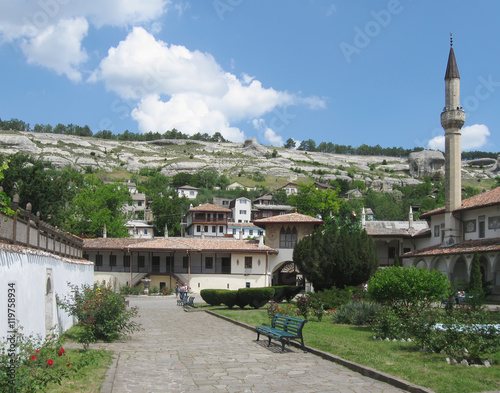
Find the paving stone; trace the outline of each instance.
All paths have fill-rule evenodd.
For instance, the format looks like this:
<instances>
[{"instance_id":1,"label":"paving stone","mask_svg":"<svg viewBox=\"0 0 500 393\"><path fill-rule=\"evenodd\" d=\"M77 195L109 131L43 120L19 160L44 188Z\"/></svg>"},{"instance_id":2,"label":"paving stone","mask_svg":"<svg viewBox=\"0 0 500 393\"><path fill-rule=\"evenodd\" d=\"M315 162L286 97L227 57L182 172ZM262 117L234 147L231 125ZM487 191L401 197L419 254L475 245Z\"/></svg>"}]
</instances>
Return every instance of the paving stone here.
<instances>
[{"instance_id":1,"label":"paving stone","mask_svg":"<svg viewBox=\"0 0 500 393\"><path fill-rule=\"evenodd\" d=\"M114 351L116 366L112 366L100 393L219 392L268 392L272 393L285 392L311 392L396 393L404 391L385 383L367 377L310 353L305 353L296 347L290 347L282 354L280 345L267 346L267 340L256 342L256 333L203 312L187 312L177 306L175 297L140 297L130 299L130 306L139 306L139 320L144 330L134 333L131 339L113 343L95 344L95 348L106 348Z\"/></svg>"}]
</instances>

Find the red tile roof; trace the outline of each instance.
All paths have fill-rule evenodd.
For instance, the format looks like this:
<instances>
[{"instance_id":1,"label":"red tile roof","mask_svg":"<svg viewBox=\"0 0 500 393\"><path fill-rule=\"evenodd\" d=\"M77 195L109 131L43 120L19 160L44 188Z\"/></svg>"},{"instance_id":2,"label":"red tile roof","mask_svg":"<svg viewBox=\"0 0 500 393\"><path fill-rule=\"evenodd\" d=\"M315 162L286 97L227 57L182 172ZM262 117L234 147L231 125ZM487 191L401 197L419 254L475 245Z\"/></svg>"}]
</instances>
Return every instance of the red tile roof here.
<instances>
[{"instance_id":1,"label":"red tile roof","mask_svg":"<svg viewBox=\"0 0 500 393\"><path fill-rule=\"evenodd\" d=\"M460 207L453 211L461 211L480 208L496 205L500 204L500 187L496 188L463 200ZM445 207L442 207L426 212L420 215L420 218L427 218L433 215L439 214L443 214L445 211Z\"/></svg>"},{"instance_id":2,"label":"red tile roof","mask_svg":"<svg viewBox=\"0 0 500 393\"><path fill-rule=\"evenodd\" d=\"M403 255L402 258L428 256L438 256L473 253L476 252L480 253L489 252L496 252L500 251L500 238L493 238L491 239L481 239L465 241L449 247L443 247L439 245L434 246L410 252Z\"/></svg>"},{"instance_id":3,"label":"red tile roof","mask_svg":"<svg viewBox=\"0 0 500 393\"><path fill-rule=\"evenodd\" d=\"M294 212L294 213L280 215L254 220L253 223L258 226L263 227L267 224L292 223L300 223L315 224L317 225L325 223L323 220L306 215Z\"/></svg>"},{"instance_id":4,"label":"red tile roof","mask_svg":"<svg viewBox=\"0 0 500 393\"><path fill-rule=\"evenodd\" d=\"M231 213L231 210L223 207L208 203L207 203L191 208L190 207L189 211L201 211L205 212L207 211L214 212L218 212Z\"/></svg>"},{"instance_id":5,"label":"red tile roof","mask_svg":"<svg viewBox=\"0 0 500 393\"><path fill-rule=\"evenodd\" d=\"M245 240L236 240L233 238L220 238L208 239L180 237L174 238L138 239L114 239L110 238L90 239L85 240L84 245L84 250L107 249L129 249L132 251L182 251L205 252L222 252L245 253L264 253L277 254L276 250L270 247L266 246L259 247L259 241Z\"/></svg>"}]
</instances>

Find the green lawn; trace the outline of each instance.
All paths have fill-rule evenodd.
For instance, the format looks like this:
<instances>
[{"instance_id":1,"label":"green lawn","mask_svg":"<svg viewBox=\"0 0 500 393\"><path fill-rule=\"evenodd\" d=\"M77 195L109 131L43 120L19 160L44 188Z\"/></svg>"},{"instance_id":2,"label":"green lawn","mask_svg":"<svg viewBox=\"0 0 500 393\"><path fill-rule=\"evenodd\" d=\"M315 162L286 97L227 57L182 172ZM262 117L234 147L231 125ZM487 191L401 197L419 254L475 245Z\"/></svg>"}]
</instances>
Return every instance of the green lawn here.
<instances>
[{"instance_id":1,"label":"green lawn","mask_svg":"<svg viewBox=\"0 0 500 393\"><path fill-rule=\"evenodd\" d=\"M373 334L369 327L361 327L333 324L330 318L324 318L322 322L318 322L316 318L311 318L304 328L303 332L306 345L328 352L346 359L393 375L413 383L430 389L438 393L467 393L500 390L500 351L492 357L494 364L491 368L481 367L469 367L448 365L445 360L446 355L421 352L413 343L390 342L373 340ZM204 309L208 309L217 313L253 326L264 325L271 325L265 309L255 310L250 308L229 310L223 307L216 307L200 306Z\"/></svg>"}]
</instances>

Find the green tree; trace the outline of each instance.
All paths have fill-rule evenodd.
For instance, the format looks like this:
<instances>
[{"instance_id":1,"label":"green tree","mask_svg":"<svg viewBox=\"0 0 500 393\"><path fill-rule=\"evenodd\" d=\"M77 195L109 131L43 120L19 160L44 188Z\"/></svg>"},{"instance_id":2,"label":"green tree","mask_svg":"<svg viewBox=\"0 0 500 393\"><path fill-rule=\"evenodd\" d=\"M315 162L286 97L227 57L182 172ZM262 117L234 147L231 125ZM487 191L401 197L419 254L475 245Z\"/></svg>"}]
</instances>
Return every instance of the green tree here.
<instances>
[{"instance_id":1,"label":"green tree","mask_svg":"<svg viewBox=\"0 0 500 393\"><path fill-rule=\"evenodd\" d=\"M191 185L192 181L193 175L183 172L181 172L176 174L172 177L171 184L176 187L181 187L187 185Z\"/></svg>"},{"instance_id":2,"label":"green tree","mask_svg":"<svg viewBox=\"0 0 500 393\"><path fill-rule=\"evenodd\" d=\"M283 146L285 148L290 149L294 149L296 146L296 141L292 138L288 138L286 142Z\"/></svg>"},{"instance_id":3,"label":"green tree","mask_svg":"<svg viewBox=\"0 0 500 393\"><path fill-rule=\"evenodd\" d=\"M378 270L368 283L368 295L374 300L382 304L391 307L399 316L406 317L413 313L419 313L422 309L429 308L432 303L441 301L448 293L450 289L450 283L448 279L442 272L435 270L430 271L424 268L404 267L402 268L394 266Z\"/></svg>"},{"instance_id":4,"label":"green tree","mask_svg":"<svg viewBox=\"0 0 500 393\"><path fill-rule=\"evenodd\" d=\"M320 216L324 219L333 215L337 215L339 207L340 201L337 196L337 192L331 189L321 190L323 189L316 189L313 184L300 186L297 194L289 196L288 200L291 205L296 207L298 212L304 214L314 216Z\"/></svg>"},{"instance_id":5,"label":"green tree","mask_svg":"<svg viewBox=\"0 0 500 393\"><path fill-rule=\"evenodd\" d=\"M293 261L306 278L313 283L314 289L318 291L335 287L343 288L347 286L355 286L367 281L377 268L379 263L373 239L369 238L366 232L355 225L346 225L340 228L334 220L330 220L327 224L315 230L312 235L303 238L296 245L293 252Z\"/></svg>"},{"instance_id":6,"label":"green tree","mask_svg":"<svg viewBox=\"0 0 500 393\"><path fill-rule=\"evenodd\" d=\"M483 298L483 294L483 289L482 276L480 268L479 254L475 251L473 258L471 268L470 278L469 285L469 292L475 297Z\"/></svg>"},{"instance_id":7,"label":"green tree","mask_svg":"<svg viewBox=\"0 0 500 393\"><path fill-rule=\"evenodd\" d=\"M165 225L167 225L169 236L180 236L181 232L181 227L180 223L184 214L186 213L189 207L190 201L185 198L179 198L175 191L170 191L160 197L155 197L150 205L154 218L153 223L155 230L158 235L163 236L165 231Z\"/></svg>"},{"instance_id":8,"label":"green tree","mask_svg":"<svg viewBox=\"0 0 500 393\"><path fill-rule=\"evenodd\" d=\"M280 189L273 193L272 198L273 202L278 205L284 205L288 204L288 196L285 190L284 189Z\"/></svg>"},{"instance_id":9,"label":"green tree","mask_svg":"<svg viewBox=\"0 0 500 393\"><path fill-rule=\"evenodd\" d=\"M124 204L131 201L131 197L127 189L116 184L103 184L101 180L96 180L92 178L87 186L80 190L73 200L69 209L68 214L64 223L64 228L69 232L78 236L95 237L101 237L104 229L106 226L107 236L113 238L128 237L128 232L125 226L126 216L122 209Z\"/></svg>"}]
</instances>

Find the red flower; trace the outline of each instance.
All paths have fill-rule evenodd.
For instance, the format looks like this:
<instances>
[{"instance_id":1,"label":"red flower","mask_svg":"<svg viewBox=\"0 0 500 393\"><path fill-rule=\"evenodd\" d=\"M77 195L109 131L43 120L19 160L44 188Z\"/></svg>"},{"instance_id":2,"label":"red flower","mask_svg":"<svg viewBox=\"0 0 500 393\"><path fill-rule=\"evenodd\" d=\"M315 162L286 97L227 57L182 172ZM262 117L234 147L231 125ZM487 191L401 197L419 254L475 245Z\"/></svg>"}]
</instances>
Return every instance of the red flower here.
<instances>
[{"instance_id":1,"label":"red flower","mask_svg":"<svg viewBox=\"0 0 500 393\"><path fill-rule=\"evenodd\" d=\"M88 310L88 307L84 307L85 310Z\"/></svg>"},{"instance_id":2,"label":"red flower","mask_svg":"<svg viewBox=\"0 0 500 393\"><path fill-rule=\"evenodd\" d=\"M59 351L58 349L58 354L59 356L63 356L65 353L65 352L64 348L61 347Z\"/></svg>"},{"instance_id":3,"label":"red flower","mask_svg":"<svg viewBox=\"0 0 500 393\"><path fill-rule=\"evenodd\" d=\"M36 353L39 353L39 350L35 350Z\"/></svg>"},{"instance_id":4,"label":"red flower","mask_svg":"<svg viewBox=\"0 0 500 393\"><path fill-rule=\"evenodd\" d=\"M49 359L47 362L48 365L51 366L54 364L53 360Z\"/></svg>"},{"instance_id":5,"label":"red flower","mask_svg":"<svg viewBox=\"0 0 500 393\"><path fill-rule=\"evenodd\" d=\"M31 357L31 360L35 360L36 358L35 354L34 356L33 354Z\"/></svg>"},{"instance_id":6,"label":"red flower","mask_svg":"<svg viewBox=\"0 0 500 393\"><path fill-rule=\"evenodd\" d=\"M69 367L70 366L70 362L67 362L67 366Z\"/></svg>"}]
</instances>

